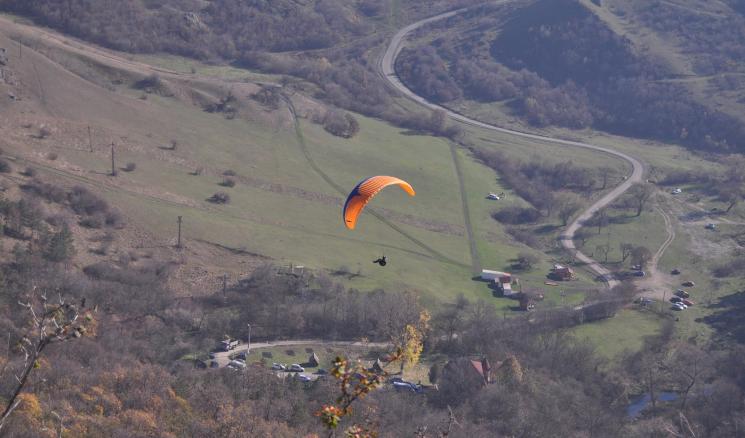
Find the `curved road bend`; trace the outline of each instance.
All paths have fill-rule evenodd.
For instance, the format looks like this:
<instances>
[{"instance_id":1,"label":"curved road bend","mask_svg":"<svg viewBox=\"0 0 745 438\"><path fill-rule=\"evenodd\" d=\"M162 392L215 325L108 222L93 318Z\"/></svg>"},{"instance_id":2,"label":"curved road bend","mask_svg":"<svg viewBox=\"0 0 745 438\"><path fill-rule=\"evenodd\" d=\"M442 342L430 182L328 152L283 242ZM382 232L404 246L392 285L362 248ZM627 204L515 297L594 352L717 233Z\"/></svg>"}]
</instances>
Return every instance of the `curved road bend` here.
<instances>
[{"instance_id":1,"label":"curved road bend","mask_svg":"<svg viewBox=\"0 0 745 438\"><path fill-rule=\"evenodd\" d=\"M496 126L473 119L432 102L418 95L404 85L397 75L395 69L395 62L403 47L406 37L412 32L430 23L455 16L472 8L467 7L428 18L409 25L397 32L391 40L380 62L379 67L383 76L388 82L405 96L427 108L444 110L450 118L468 125L493 131L560 145L578 147L603 152L622 159L630 163L633 169L632 174L623 182L594 203L589 207L567 227L560 237L563 247L603 279L611 289L620 283L613 278L611 272L598 262L576 249L573 239L576 233L582 226L583 222L589 219L599 210L608 205L624 193L635 183L642 181L644 166L641 161L627 154L605 147L522 132Z\"/></svg>"}]
</instances>

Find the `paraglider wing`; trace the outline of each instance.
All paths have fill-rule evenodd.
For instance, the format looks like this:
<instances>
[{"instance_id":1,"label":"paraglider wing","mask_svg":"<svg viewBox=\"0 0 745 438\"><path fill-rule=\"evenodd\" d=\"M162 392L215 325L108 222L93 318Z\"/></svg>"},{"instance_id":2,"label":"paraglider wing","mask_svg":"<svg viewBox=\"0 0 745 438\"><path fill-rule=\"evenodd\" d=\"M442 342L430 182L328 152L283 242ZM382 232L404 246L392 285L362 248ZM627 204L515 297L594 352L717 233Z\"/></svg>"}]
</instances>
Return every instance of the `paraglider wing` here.
<instances>
[{"instance_id":1,"label":"paraglider wing","mask_svg":"<svg viewBox=\"0 0 745 438\"><path fill-rule=\"evenodd\" d=\"M384 188L393 185L398 185L411 196L415 196L415 191L409 183L398 178L389 176L374 176L361 181L352 191L349 195L345 203L343 210L343 217L346 227L351 230L354 229L359 215L362 211L367 203L379 192Z\"/></svg>"}]
</instances>

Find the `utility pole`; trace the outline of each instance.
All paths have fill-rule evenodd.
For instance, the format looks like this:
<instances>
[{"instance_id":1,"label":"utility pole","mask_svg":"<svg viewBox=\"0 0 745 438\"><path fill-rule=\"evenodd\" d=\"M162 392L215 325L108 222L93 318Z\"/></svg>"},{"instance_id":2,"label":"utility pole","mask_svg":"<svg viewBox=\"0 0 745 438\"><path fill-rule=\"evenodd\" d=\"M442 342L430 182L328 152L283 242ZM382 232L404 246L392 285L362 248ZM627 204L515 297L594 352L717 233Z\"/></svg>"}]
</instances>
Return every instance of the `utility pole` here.
<instances>
[{"instance_id":1,"label":"utility pole","mask_svg":"<svg viewBox=\"0 0 745 438\"><path fill-rule=\"evenodd\" d=\"M114 148L115 146L113 142L111 144L111 174L112 176L116 176L117 174L115 166L115 150Z\"/></svg>"},{"instance_id":2,"label":"utility pole","mask_svg":"<svg viewBox=\"0 0 745 438\"><path fill-rule=\"evenodd\" d=\"M177 243L176 247L178 248L182 248L181 234L182 224L182 216L178 216L177 222L178 224L178 232Z\"/></svg>"},{"instance_id":3,"label":"utility pole","mask_svg":"<svg viewBox=\"0 0 745 438\"><path fill-rule=\"evenodd\" d=\"M89 146L90 152L93 153L93 148L92 137L91 128L89 124L88 128Z\"/></svg>"},{"instance_id":4,"label":"utility pole","mask_svg":"<svg viewBox=\"0 0 745 438\"><path fill-rule=\"evenodd\" d=\"M248 339L247 352L247 356L250 352L251 340L251 324L249 323L247 323L248 329Z\"/></svg>"},{"instance_id":5,"label":"utility pole","mask_svg":"<svg viewBox=\"0 0 745 438\"><path fill-rule=\"evenodd\" d=\"M224 299L225 302L227 302L227 283L228 275L229 274L225 273L222 278L223 281L222 288Z\"/></svg>"}]
</instances>

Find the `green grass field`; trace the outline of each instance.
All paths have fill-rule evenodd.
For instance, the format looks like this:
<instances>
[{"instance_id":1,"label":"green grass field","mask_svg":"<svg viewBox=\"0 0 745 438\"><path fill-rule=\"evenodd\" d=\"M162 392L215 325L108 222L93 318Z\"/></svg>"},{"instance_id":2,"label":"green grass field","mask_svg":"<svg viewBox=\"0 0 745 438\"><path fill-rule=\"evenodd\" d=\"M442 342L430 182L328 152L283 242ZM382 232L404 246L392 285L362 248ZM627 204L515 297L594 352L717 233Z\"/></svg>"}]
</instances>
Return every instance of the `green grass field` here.
<instances>
[{"instance_id":1,"label":"green grass field","mask_svg":"<svg viewBox=\"0 0 745 438\"><path fill-rule=\"evenodd\" d=\"M599 322L579 326L568 331L580 340L584 340L595 346L598 354L611 360L626 352L634 352L639 350L643 345L647 337L653 337L659 334L662 322L661 318L653 313L627 309L618 313L615 317Z\"/></svg>"}]
</instances>

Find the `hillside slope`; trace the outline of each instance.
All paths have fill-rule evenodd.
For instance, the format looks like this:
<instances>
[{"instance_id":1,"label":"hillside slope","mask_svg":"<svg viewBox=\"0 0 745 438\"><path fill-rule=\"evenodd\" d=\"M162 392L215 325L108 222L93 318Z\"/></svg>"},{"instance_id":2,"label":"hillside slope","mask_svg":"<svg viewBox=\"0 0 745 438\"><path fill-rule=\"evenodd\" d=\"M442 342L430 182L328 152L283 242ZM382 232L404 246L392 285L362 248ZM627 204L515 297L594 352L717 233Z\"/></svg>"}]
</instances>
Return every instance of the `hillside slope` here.
<instances>
[{"instance_id":1,"label":"hillside slope","mask_svg":"<svg viewBox=\"0 0 745 438\"><path fill-rule=\"evenodd\" d=\"M8 76L13 78L6 86L18 99L3 102L2 147L20 163L38 168L46 178L54 178L64 184L85 184L118 206L134 225L147 231L147 237L137 245L169 248L175 241L177 216L183 216L187 251L172 253L191 268L190 277L203 275L200 285L214 284L225 268L238 276L264 260L323 269L349 279L354 287L409 287L446 297L463 291L484 296L490 293L482 284L471 282L473 263L463 215L461 194L450 145L442 139L403 133L376 120L360 118L361 133L349 140L330 135L312 120L328 108L297 93L290 98L292 109L280 101L275 107L265 106L251 97L263 87L243 79L232 81L153 68L113 53L3 19L0 23L0 47L22 49L9 51ZM413 201L393 190L380 194L374 205L382 220L366 214L355 233L344 229L338 217L345 190L370 174L394 174L409 180L419 192ZM522 246L510 244L500 228L491 224L488 204L476 206L480 255L498 268L506 268ZM471 187L478 191L497 190L491 171L462 156ZM118 169L132 162L136 168L111 177L110 144L114 143ZM232 202L223 206L206 201L216 192L228 192ZM370 262L384 252L393 262L385 269L376 269ZM204 110L229 98L234 111L208 112ZM226 171L236 183L235 187L221 187ZM48 134L38 135L43 126Z\"/></svg>"}]
</instances>

